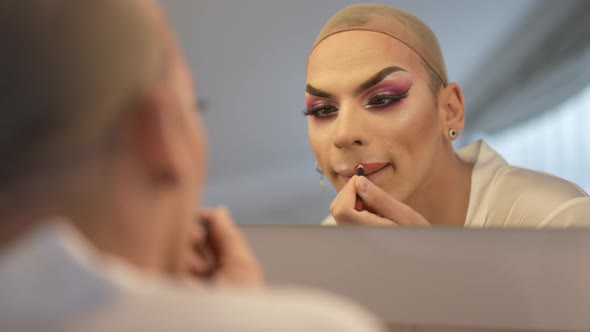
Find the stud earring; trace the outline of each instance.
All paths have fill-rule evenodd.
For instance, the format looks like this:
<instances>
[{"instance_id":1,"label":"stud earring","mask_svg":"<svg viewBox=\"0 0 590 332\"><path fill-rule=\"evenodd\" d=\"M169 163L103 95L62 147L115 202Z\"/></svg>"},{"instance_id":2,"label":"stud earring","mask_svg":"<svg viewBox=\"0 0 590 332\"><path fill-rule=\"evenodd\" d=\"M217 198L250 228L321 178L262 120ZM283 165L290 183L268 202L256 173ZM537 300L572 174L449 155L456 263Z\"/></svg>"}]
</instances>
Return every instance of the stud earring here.
<instances>
[{"instance_id":1,"label":"stud earring","mask_svg":"<svg viewBox=\"0 0 590 332\"><path fill-rule=\"evenodd\" d=\"M450 129L449 130L449 136L451 140L455 140L457 138L458 134L457 130L453 128L452 128Z\"/></svg>"}]
</instances>

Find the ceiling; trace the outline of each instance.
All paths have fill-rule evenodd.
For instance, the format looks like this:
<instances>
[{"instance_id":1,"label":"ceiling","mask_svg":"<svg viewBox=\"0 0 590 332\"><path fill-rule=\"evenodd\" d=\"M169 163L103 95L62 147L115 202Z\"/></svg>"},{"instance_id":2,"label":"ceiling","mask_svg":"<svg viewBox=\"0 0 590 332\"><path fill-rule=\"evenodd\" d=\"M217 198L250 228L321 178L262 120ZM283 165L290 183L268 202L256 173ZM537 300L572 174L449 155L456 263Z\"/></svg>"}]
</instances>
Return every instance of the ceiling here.
<instances>
[{"instance_id":1,"label":"ceiling","mask_svg":"<svg viewBox=\"0 0 590 332\"><path fill-rule=\"evenodd\" d=\"M178 35L188 61L195 75L198 95L207 101L208 107L203 116L209 139L210 153L208 183L203 204L228 206L239 223L319 223L328 213L328 207L335 194L331 187L322 194L319 184L319 176L314 170L314 159L307 142L306 119L302 116L306 58L316 35L330 16L343 7L359 1L335 0L330 1L304 0L201 0L163 0L162 3ZM423 19L438 36L445 56L450 79L459 83L473 82L473 76L488 58L511 33L538 2L534 0L496 0L492 1L460 0L402 0L384 2L408 10ZM470 86L464 86L464 91L468 100Z\"/></svg>"}]
</instances>

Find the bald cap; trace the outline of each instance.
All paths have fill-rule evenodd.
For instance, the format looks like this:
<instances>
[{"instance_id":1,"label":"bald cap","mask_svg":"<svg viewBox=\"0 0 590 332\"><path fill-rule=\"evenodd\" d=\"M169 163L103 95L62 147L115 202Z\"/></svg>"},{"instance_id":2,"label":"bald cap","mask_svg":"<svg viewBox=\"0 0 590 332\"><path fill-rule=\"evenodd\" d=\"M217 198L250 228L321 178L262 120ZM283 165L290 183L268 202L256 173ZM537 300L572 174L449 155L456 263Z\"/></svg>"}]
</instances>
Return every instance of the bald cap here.
<instances>
[{"instance_id":1,"label":"bald cap","mask_svg":"<svg viewBox=\"0 0 590 332\"><path fill-rule=\"evenodd\" d=\"M421 57L422 59L438 77L445 86L448 82L446 68L441 49L437 38L430 28L421 20L413 14L394 7L378 4L363 3L349 6L336 13L325 25L314 42L312 51L324 40L332 35L348 31L370 31L385 34L405 44Z\"/></svg>"}]
</instances>

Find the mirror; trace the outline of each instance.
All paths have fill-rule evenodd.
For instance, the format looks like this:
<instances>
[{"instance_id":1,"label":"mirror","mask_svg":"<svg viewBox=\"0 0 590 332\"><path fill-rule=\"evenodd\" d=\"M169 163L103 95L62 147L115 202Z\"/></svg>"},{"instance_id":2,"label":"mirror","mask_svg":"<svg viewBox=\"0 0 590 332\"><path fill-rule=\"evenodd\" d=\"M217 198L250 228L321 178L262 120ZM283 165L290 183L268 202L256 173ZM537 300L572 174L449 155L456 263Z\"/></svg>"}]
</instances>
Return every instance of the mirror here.
<instances>
[{"instance_id":1,"label":"mirror","mask_svg":"<svg viewBox=\"0 0 590 332\"><path fill-rule=\"evenodd\" d=\"M164 0L163 4L178 34L196 78L199 95L208 101L208 110L203 116L208 130L210 149L209 179L204 204L229 206L239 223L272 223L319 224L329 213L328 207L337 194L328 182L324 193L320 188L320 177L314 168L315 160L308 142L306 120L303 116L306 60L315 38L324 24L335 12L357 1L261 0L246 1L218 0L191 2ZM511 164L552 173L576 183L586 191L590 191L590 178L586 174L590 166L590 132L583 127L590 122L588 108L590 101L590 41L587 36L588 20L583 19L588 10L588 2L571 0L561 2L526 0L473 1L447 0L443 6L436 0L400 0L386 2L415 14L430 26L440 41L450 80L460 85L465 96L466 126L454 145L458 149L482 137Z\"/></svg>"}]
</instances>

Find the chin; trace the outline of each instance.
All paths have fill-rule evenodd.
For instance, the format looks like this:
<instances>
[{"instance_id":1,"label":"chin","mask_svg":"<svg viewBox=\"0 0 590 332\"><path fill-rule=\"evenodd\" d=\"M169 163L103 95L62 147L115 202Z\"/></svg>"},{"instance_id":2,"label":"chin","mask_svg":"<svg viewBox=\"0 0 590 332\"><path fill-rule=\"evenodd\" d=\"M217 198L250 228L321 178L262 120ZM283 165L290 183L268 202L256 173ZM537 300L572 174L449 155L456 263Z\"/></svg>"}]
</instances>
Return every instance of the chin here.
<instances>
[{"instance_id":1,"label":"chin","mask_svg":"<svg viewBox=\"0 0 590 332\"><path fill-rule=\"evenodd\" d=\"M342 188L347 184L341 180L340 180L336 183L338 184L334 184L333 182L329 183L335 188L337 192L340 192Z\"/></svg>"},{"instance_id":2,"label":"chin","mask_svg":"<svg viewBox=\"0 0 590 332\"><path fill-rule=\"evenodd\" d=\"M391 197L398 201L402 202L403 203L407 200L409 196L406 189L404 188L399 186L389 185L387 186L380 186L380 188L384 191Z\"/></svg>"}]
</instances>

